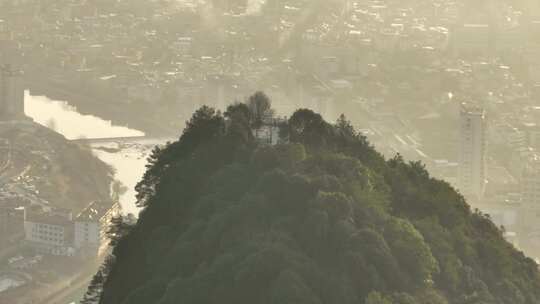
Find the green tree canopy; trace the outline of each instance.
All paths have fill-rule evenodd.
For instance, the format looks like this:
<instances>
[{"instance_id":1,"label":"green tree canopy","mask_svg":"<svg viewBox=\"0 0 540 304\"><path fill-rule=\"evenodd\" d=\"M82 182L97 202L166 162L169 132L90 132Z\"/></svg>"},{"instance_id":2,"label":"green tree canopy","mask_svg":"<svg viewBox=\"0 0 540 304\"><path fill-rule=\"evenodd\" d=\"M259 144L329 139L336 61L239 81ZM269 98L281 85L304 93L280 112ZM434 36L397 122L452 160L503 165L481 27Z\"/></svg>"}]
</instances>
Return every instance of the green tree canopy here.
<instances>
[{"instance_id":1,"label":"green tree canopy","mask_svg":"<svg viewBox=\"0 0 540 304\"><path fill-rule=\"evenodd\" d=\"M282 130L289 142L273 146L258 146L251 136L252 118L270 109L264 95L256 94L248 105L234 104L222 115L206 106L195 112L179 140L155 151L149 159L148 170L137 187L139 203L144 208L135 226L125 225L119 219L114 234L113 264L95 278L86 299L99 299L99 303L219 304L224 303L253 304L287 303L326 304L477 304L540 304L540 279L536 264L505 241L500 230L483 213L471 211L463 198L446 183L432 178L421 163L407 163L400 155L387 161L354 129L343 115L336 124L329 124L311 110L301 109L294 113Z\"/></svg>"}]
</instances>

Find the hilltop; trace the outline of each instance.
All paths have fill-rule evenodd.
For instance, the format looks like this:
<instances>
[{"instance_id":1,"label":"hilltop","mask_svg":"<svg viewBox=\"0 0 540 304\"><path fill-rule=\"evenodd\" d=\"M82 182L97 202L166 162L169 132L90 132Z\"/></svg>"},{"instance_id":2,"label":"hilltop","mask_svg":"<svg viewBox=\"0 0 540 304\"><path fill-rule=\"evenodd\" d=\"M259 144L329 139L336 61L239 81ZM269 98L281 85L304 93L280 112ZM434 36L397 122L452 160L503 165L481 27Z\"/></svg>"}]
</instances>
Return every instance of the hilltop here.
<instances>
[{"instance_id":1,"label":"hilltop","mask_svg":"<svg viewBox=\"0 0 540 304\"><path fill-rule=\"evenodd\" d=\"M195 112L178 141L154 151L144 178L137 187L139 205L144 208L136 225L117 222L113 231L113 255L96 276L84 301L90 303L100 297L102 304L234 303L377 304L397 303L401 304L484 303L532 304L540 302L540 279L536 264L503 239L503 231L477 210L471 210L462 196L446 182L432 178L420 162L409 163L399 156L385 160L343 116L334 124L326 123L319 114L307 109L299 109L285 122L278 125L280 138L276 145L259 144L251 129L263 127L270 110L255 105L253 96L250 103L231 105L223 115L211 108L203 107Z\"/></svg>"}]
</instances>

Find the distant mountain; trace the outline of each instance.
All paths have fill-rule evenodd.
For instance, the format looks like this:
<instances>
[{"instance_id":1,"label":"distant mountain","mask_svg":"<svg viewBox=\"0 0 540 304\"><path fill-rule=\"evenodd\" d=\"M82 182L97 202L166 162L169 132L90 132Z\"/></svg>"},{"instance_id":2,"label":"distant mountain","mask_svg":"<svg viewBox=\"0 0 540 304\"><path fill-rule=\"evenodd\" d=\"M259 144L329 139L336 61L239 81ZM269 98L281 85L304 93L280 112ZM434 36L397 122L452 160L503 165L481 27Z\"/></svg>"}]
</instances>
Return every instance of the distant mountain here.
<instances>
[{"instance_id":1,"label":"distant mountain","mask_svg":"<svg viewBox=\"0 0 540 304\"><path fill-rule=\"evenodd\" d=\"M306 109L297 110L288 121L268 128L279 128L280 144L264 145L253 136L252 128L254 121L260 127L261 120L255 119L252 105L236 104L222 114L206 106L195 112L178 141L153 152L147 172L137 188L139 203L144 208L136 225L116 223L117 232L113 257L96 277L89 291L86 302L90 303L101 295L101 304L204 304L225 303L248 304L371 304L508 303L540 303L540 279L536 264L503 239L503 232L479 211L472 211L463 198L448 183L431 178L421 163L407 163L399 156L386 160L342 117L334 124L326 123L320 115Z\"/></svg>"}]
</instances>

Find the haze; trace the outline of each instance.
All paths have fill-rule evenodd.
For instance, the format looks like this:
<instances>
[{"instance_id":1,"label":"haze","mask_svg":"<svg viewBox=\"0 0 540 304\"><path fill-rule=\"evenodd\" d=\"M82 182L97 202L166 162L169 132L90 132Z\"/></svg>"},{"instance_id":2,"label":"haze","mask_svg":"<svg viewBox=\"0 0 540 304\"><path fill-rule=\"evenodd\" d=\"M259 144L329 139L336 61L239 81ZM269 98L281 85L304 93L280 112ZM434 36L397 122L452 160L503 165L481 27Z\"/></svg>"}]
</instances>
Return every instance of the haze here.
<instances>
[{"instance_id":1,"label":"haze","mask_svg":"<svg viewBox=\"0 0 540 304\"><path fill-rule=\"evenodd\" d=\"M540 256L540 2L533 0L223 0L0 0L0 303L80 303L90 281L111 251L109 225L117 217L134 224L142 206L140 185L153 149L178 140L194 111L206 105L225 113L230 105L245 102L262 91L271 102L273 123L286 121L298 109L311 109L332 124L342 115L388 160L400 154L405 161L421 161L432 177L446 181L463 195L473 210L478 209L497 225L506 240L536 262ZM260 135L258 127L252 130L256 139Z\"/></svg>"}]
</instances>

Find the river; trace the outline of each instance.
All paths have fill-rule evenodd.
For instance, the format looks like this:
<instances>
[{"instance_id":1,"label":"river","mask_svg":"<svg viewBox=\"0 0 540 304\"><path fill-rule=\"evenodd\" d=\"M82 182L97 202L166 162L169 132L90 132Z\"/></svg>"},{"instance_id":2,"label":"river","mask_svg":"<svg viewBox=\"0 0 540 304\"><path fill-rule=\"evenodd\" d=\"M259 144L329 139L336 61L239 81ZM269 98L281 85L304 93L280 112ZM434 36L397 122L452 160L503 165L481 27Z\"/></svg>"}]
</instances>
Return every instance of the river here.
<instances>
[{"instance_id":1,"label":"river","mask_svg":"<svg viewBox=\"0 0 540 304\"><path fill-rule=\"evenodd\" d=\"M63 135L68 139L94 138L136 137L144 136L144 132L127 127L114 125L110 122L95 116L81 114L73 107L69 106L66 102L53 100L43 96L34 96L25 91L25 113L36 122L50 128ZM124 140L120 143L113 140L109 142L93 143L91 145L94 154L103 161L115 168L115 179L119 181L125 186L126 190L119 198L124 212L137 215L139 211L135 204L135 186L145 172L146 159L154 146L166 143L166 139L136 139L132 141Z\"/></svg>"}]
</instances>

